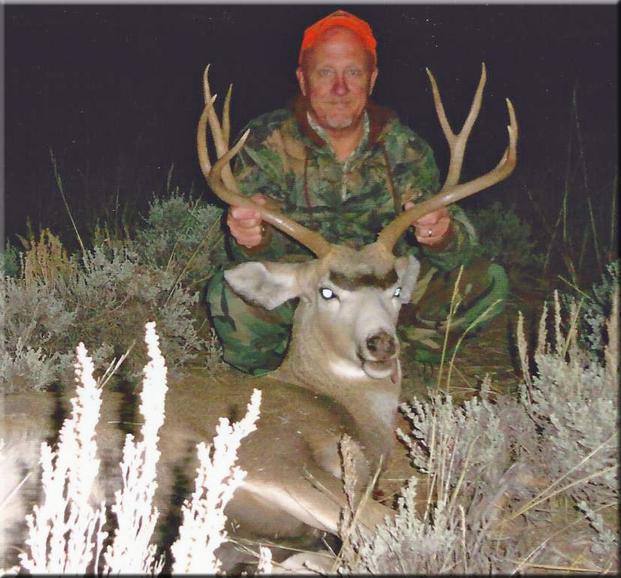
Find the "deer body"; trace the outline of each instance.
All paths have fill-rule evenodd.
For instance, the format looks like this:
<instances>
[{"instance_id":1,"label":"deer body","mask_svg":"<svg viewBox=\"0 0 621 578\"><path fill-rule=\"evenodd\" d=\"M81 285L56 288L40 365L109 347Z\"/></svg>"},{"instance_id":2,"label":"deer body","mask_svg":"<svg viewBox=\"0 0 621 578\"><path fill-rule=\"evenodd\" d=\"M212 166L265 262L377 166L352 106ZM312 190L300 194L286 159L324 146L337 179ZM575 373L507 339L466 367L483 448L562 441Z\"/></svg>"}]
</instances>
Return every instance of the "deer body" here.
<instances>
[{"instance_id":1,"label":"deer body","mask_svg":"<svg viewBox=\"0 0 621 578\"><path fill-rule=\"evenodd\" d=\"M197 467L196 444L213 439L219 418L240 419L255 387L262 390L262 405L257 430L245 438L238 453L239 465L248 474L226 509L230 534L236 538L264 538L294 540L314 539L319 531L337 534L341 510L348 506L343 488L342 458L339 446L344 433L353 440L357 499L378 468L387 462L395 439L394 425L401 384L396 327L400 304L409 298L418 274L418 262L410 258L395 258L380 247L366 246L359 251L339 246L322 258L302 264L246 263L225 273L233 289L270 309L288 299L299 298L290 349L283 365L269 376L258 378L240 376L234 383L193 370L170 382L165 405L166 419L160 431L157 504L164 516L185 493L178 494L177 487L190 488ZM118 466L123 437L118 426L125 401L120 393L104 390L102 416L96 433L108 499L120 483ZM24 396L6 396L5 411L20 425L34 421L41 425L57 411L54 394L41 393ZM369 499L358 514L363 531L369 532L393 511ZM240 559L230 550L218 553L230 568ZM50 429L38 428L37 435L44 436L54 432L50 419Z\"/></svg>"},{"instance_id":2,"label":"deer body","mask_svg":"<svg viewBox=\"0 0 621 578\"><path fill-rule=\"evenodd\" d=\"M359 429L347 411L332 399L270 377L241 379L233 387L230 382L205 384L204 379L184 379L184 385L174 384L169 391L167 405L173 409L162 429L161 443L163 459L161 467L168 471L181 466L188 477L194 463L193 452L194 444L214 436L216 423L220 416L239 417L243 414L253 389L259 387L262 391L260 428L245 439L238 453L240 467L247 472L243 485L235 494L226 511L233 535L239 537L301 538L314 535L313 528L336 533L340 509L345 503L336 475L340 477L338 444L344 432L356 438ZM325 495L322 487L334 492L334 498Z\"/></svg>"},{"instance_id":3,"label":"deer body","mask_svg":"<svg viewBox=\"0 0 621 578\"><path fill-rule=\"evenodd\" d=\"M243 458L241 464L249 472L240 497L251 495L255 502L271 510L282 509L298 520L285 524L278 518L280 536L285 526L303 533L300 521L305 525L336 533L341 508L345 506L339 445L343 433L352 438L358 450L357 475L359 486L364 486L376 470L387 460L394 442L394 428L401 383L396 323L402 303L409 300L420 266L414 258L395 258L379 246L371 245L358 250L337 246L323 258L303 264L245 263L227 272L224 276L236 292L262 306L272 309L291 297L300 299L295 315L289 352L281 367L266 378L254 383L264 391L264 406L274 396L286 391L292 413L286 416L278 416L274 423L264 420L264 408L256 435L257 444L264 447L271 440L276 453L259 461L263 467L268 459L271 471L258 471ZM363 515L363 524L371 529L388 510L372 504ZM314 486L314 482L330 491L330 497ZM267 520L268 516L250 516ZM246 527L255 525L249 520Z\"/></svg>"}]
</instances>

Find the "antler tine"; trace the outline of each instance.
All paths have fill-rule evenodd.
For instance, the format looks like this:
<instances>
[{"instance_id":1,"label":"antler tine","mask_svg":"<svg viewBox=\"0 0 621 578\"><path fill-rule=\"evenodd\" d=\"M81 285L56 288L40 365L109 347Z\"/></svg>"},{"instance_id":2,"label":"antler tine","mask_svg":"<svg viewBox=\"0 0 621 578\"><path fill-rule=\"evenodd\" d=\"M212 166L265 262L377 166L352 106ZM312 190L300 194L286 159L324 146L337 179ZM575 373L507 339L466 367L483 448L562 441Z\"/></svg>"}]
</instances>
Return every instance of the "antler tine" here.
<instances>
[{"instance_id":1,"label":"antler tine","mask_svg":"<svg viewBox=\"0 0 621 578\"><path fill-rule=\"evenodd\" d=\"M207 65L204 71L203 80L203 87L205 99L205 103L210 105L206 106L207 116L218 158L222 157L228 149L228 135L230 122L227 116L229 111L231 87L229 89L223 111L223 119L224 131L213 106L216 96L215 94L212 98L208 77L210 65ZM230 167L227 164L222 171L222 178L228 188L238 191L237 183L233 177Z\"/></svg>"},{"instance_id":2,"label":"antler tine","mask_svg":"<svg viewBox=\"0 0 621 578\"><path fill-rule=\"evenodd\" d=\"M228 143L230 129L229 114L231 89L229 88L223 112L224 120L221 126L214 109L215 95L211 96L207 75L209 66L207 66L204 75L205 106L201 114L197 127L197 148L200 166L204 176L215 194L228 205L255 208L261 215L262 219L299 242L308 248L319 257L326 255L331 249L332 245L322 236L318 233L308 229L300 224L269 208L255 204L250 198L246 197L240 192L228 162L242 149L249 134L249 130L245 132L236 144L229 150ZM207 144L207 131L208 125L212 132L218 159L212 166L209 159Z\"/></svg>"},{"instance_id":3,"label":"antler tine","mask_svg":"<svg viewBox=\"0 0 621 578\"><path fill-rule=\"evenodd\" d=\"M448 121L437 84L436 80L431 71L427 67L425 70L430 80L434 102L441 127L449 145L450 153L450 158L449 167L445 181L442 188L452 186L458 183L460 177L466 145L475 122L478 116L481 107L483 92L486 81L486 66L482 62L481 76L468 114L460 132L456 134L453 132Z\"/></svg>"},{"instance_id":4,"label":"antler tine","mask_svg":"<svg viewBox=\"0 0 621 578\"><path fill-rule=\"evenodd\" d=\"M508 177L515 168L517 161L518 124L513 106L510 100L506 99L510 123L507 128L509 135L509 143L496 167L487 173L466 183L446 185L435 195L400 214L379 233L378 242L391 251L399 238L412 222L429 213L438 209L449 205L490 187ZM483 74L473 104L461 133L468 134L472 126L466 127L472 115L475 120L480 103L479 89L482 89ZM441 106L438 110L441 125L443 123L441 110Z\"/></svg>"},{"instance_id":5,"label":"antler tine","mask_svg":"<svg viewBox=\"0 0 621 578\"><path fill-rule=\"evenodd\" d=\"M216 96L212 96L208 101L206 97L206 104L199 119L197 133L197 147L199 162L203 175L207 179L212 169L212 166L209 158L207 146L207 126L209 110L213 105L216 99Z\"/></svg>"},{"instance_id":6,"label":"antler tine","mask_svg":"<svg viewBox=\"0 0 621 578\"><path fill-rule=\"evenodd\" d=\"M223 109L223 123L222 130L224 143L228 148L230 140L230 107L231 101L233 84L230 84L225 98Z\"/></svg>"}]
</instances>

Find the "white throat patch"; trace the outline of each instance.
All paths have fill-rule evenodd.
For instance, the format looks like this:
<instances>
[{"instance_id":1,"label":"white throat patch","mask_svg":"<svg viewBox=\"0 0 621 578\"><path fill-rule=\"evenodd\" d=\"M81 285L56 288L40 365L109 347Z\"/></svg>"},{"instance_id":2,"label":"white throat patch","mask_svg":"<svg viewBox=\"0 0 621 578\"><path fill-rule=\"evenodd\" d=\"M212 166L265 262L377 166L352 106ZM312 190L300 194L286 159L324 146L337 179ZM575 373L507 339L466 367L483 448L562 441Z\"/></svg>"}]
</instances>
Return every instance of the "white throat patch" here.
<instances>
[{"instance_id":1,"label":"white throat patch","mask_svg":"<svg viewBox=\"0 0 621 578\"><path fill-rule=\"evenodd\" d=\"M339 377L350 379L368 379L368 375L363 370L360 366L346 360L339 359L330 361L330 370Z\"/></svg>"},{"instance_id":2,"label":"white throat patch","mask_svg":"<svg viewBox=\"0 0 621 578\"><path fill-rule=\"evenodd\" d=\"M392 429L395 427L395 417L398 404L398 398L395 394L387 392L382 392L366 391L364 394L369 403L369 406L373 408L375 414L381 419L384 424Z\"/></svg>"}]
</instances>

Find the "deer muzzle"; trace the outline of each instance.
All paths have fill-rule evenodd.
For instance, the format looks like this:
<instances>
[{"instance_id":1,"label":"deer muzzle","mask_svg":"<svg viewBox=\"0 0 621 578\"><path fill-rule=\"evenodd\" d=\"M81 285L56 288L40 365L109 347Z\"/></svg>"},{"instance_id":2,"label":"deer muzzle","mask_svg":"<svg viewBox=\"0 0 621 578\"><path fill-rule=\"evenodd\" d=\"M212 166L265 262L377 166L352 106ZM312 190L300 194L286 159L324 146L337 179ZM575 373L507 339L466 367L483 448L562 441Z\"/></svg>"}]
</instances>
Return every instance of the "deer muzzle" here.
<instances>
[{"instance_id":1,"label":"deer muzzle","mask_svg":"<svg viewBox=\"0 0 621 578\"><path fill-rule=\"evenodd\" d=\"M383 330L379 331L368 336L365 341L359 352L359 357L362 363L363 370L371 377L377 379L382 379L387 377L396 375L398 371L398 366L399 342L395 336Z\"/></svg>"}]
</instances>

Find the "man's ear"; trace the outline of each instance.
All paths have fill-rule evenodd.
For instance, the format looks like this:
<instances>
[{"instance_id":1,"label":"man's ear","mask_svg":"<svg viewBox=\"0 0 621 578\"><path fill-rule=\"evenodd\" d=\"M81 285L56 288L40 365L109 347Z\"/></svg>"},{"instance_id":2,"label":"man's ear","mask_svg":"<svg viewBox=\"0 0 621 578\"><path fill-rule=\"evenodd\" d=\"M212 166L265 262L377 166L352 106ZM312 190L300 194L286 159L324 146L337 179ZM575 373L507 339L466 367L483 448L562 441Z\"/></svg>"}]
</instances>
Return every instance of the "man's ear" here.
<instances>
[{"instance_id":1,"label":"man's ear","mask_svg":"<svg viewBox=\"0 0 621 578\"><path fill-rule=\"evenodd\" d=\"M296 68L296 75L301 93L305 96L307 96L306 91L306 85L305 80L304 73L301 67Z\"/></svg>"},{"instance_id":2,"label":"man's ear","mask_svg":"<svg viewBox=\"0 0 621 578\"><path fill-rule=\"evenodd\" d=\"M290 299L300 296L301 291L300 274L300 263L250 262L239 265L225 272L224 276L233 291L249 302L260 306L268 310L272 310Z\"/></svg>"},{"instance_id":3,"label":"man's ear","mask_svg":"<svg viewBox=\"0 0 621 578\"><path fill-rule=\"evenodd\" d=\"M369 90L369 96L371 95L374 89L375 84L379 73L379 68L375 67L371 75Z\"/></svg>"},{"instance_id":4,"label":"man's ear","mask_svg":"<svg viewBox=\"0 0 621 578\"><path fill-rule=\"evenodd\" d=\"M399 278L401 290L401 300L405 303L409 302L420 272L420 262L414 257L410 255L396 259L395 268Z\"/></svg>"}]
</instances>

